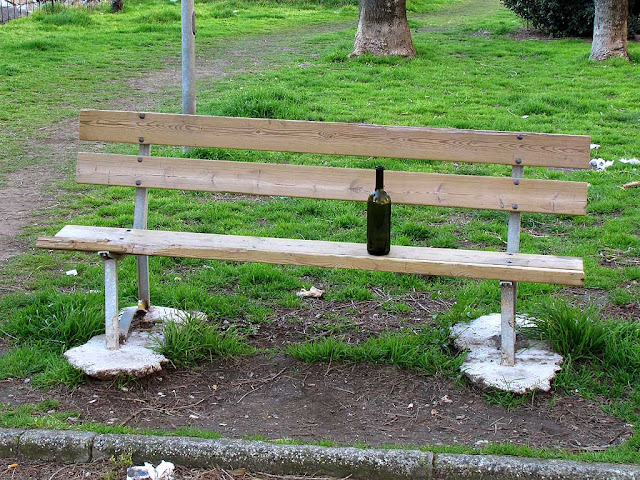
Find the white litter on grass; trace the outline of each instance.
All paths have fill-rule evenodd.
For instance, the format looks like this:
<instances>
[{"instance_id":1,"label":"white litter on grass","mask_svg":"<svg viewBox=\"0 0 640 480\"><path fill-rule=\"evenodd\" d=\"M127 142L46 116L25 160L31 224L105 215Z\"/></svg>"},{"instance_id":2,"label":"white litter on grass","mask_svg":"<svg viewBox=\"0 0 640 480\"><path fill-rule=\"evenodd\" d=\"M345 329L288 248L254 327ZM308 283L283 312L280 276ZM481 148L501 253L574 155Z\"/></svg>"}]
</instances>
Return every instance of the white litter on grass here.
<instances>
[{"instance_id":1,"label":"white litter on grass","mask_svg":"<svg viewBox=\"0 0 640 480\"><path fill-rule=\"evenodd\" d=\"M78 274L77 270L75 269L67 271L66 270L66 275L69 276L77 276Z\"/></svg>"},{"instance_id":2,"label":"white litter on grass","mask_svg":"<svg viewBox=\"0 0 640 480\"><path fill-rule=\"evenodd\" d=\"M622 163L634 165L640 165L640 160L636 159L638 158L633 158L629 159L621 158L620 161Z\"/></svg>"},{"instance_id":3,"label":"white litter on grass","mask_svg":"<svg viewBox=\"0 0 640 480\"><path fill-rule=\"evenodd\" d=\"M595 158L590 161L590 163L595 170L599 171L603 171L614 164L615 160L607 161L602 158ZM630 159L622 158L619 161L622 163L632 165L640 165L640 160L634 157Z\"/></svg>"},{"instance_id":4,"label":"white litter on grass","mask_svg":"<svg viewBox=\"0 0 640 480\"><path fill-rule=\"evenodd\" d=\"M600 148L600 144L590 144L590 148L591 150L595 149L599 149Z\"/></svg>"},{"instance_id":5,"label":"white litter on grass","mask_svg":"<svg viewBox=\"0 0 640 480\"><path fill-rule=\"evenodd\" d=\"M591 159L590 163L596 171L603 171L614 164L614 160L608 161L607 161L601 158L596 158L598 159Z\"/></svg>"},{"instance_id":6,"label":"white litter on grass","mask_svg":"<svg viewBox=\"0 0 640 480\"><path fill-rule=\"evenodd\" d=\"M524 115L520 118L525 119L529 118L529 115Z\"/></svg>"},{"instance_id":7,"label":"white litter on grass","mask_svg":"<svg viewBox=\"0 0 640 480\"><path fill-rule=\"evenodd\" d=\"M308 290L304 289L304 288L295 294L300 297L307 298L305 297L320 298L325 292L325 290L323 290L319 289L314 286L313 286Z\"/></svg>"}]
</instances>

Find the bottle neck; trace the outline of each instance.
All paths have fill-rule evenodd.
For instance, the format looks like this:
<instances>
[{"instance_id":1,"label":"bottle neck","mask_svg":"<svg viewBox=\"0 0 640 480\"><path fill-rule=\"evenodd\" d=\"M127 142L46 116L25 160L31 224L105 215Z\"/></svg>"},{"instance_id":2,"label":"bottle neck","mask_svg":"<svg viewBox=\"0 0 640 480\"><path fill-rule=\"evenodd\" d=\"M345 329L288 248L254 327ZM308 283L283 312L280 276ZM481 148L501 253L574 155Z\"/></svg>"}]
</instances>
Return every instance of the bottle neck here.
<instances>
[{"instance_id":1,"label":"bottle neck","mask_svg":"<svg viewBox=\"0 0 640 480\"><path fill-rule=\"evenodd\" d=\"M376 169L376 184L375 189L378 190L382 190L384 186L384 169L382 168L378 168L380 169Z\"/></svg>"}]
</instances>

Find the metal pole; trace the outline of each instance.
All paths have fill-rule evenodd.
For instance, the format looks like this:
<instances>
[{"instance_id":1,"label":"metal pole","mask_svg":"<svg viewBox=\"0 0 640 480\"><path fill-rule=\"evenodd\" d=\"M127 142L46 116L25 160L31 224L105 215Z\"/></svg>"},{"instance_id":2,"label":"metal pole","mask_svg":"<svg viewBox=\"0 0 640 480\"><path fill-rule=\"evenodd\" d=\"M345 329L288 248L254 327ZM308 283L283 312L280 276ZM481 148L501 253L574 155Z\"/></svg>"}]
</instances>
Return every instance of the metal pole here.
<instances>
[{"instance_id":1,"label":"metal pole","mask_svg":"<svg viewBox=\"0 0 640 480\"><path fill-rule=\"evenodd\" d=\"M516 342L515 325L517 293L517 282L501 282L501 342L502 364L509 366L515 366L515 346ZM518 253L519 249L521 226L521 213L516 211L511 211L509 215L507 249L507 253ZM520 185L520 179L523 178L524 168L518 161L518 165L513 166L511 175L515 186ZM512 209L517 210L519 206L513 203Z\"/></svg>"},{"instance_id":2,"label":"metal pole","mask_svg":"<svg viewBox=\"0 0 640 480\"><path fill-rule=\"evenodd\" d=\"M196 19L194 7L194 0L182 0L181 7L182 56L182 114L196 114L196 86L195 63L195 49Z\"/></svg>"},{"instance_id":3,"label":"metal pole","mask_svg":"<svg viewBox=\"0 0 640 480\"><path fill-rule=\"evenodd\" d=\"M109 350L117 350L121 347L119 342L120 336L118 302L118 288L117 257L112 255L108 252L99 252L99 254L105 261L105 322L106 348Z\"/></svg>"},{"instance_id":4,"label":"metal pole","mask_svg":"<svg viewBox=\"0 0 640 480\"><path fill-rule=\"evenodd\" d=\"M142 255L136 255L137 262L138 284L138 308L142 310L147 310L151 307L150 300L150 290L149 269L148 256ZM148 217L148 195L147 188L143 187L137 187L135 197L134 217L133 226L134 229L147 229ZM150 156L150 144L140 144L138 161L142 161L144 156Z\"/></svg>"}]
</instances>

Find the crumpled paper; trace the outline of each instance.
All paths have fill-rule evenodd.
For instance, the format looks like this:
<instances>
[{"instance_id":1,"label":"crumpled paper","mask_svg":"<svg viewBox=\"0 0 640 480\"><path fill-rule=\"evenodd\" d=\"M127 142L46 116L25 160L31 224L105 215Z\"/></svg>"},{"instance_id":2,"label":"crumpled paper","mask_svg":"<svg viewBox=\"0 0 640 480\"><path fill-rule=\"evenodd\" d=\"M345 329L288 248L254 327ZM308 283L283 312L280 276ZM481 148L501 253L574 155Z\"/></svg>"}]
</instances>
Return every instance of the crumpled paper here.
<instances>
[{"instance_id":1,"label":"crumpled paper","mask_svg":"<svg viewBox=\"0 0 640 480\"><path fill-rule=\"evenodd\" d=\"M590 163L596 171L603 171L614 164L614 160L608 161L607 161L602 158L599 158L595 159L591 159Z\"/></svg>"},{"instance_id":2,"label":"crumpled paper","mask_svg":"<svg viewBox=\"0 0 640 480\"><path fill-rule=\"evenodd\" d=\"M620 161L622 163L634 165L640 165L640 160L636 159L638 158L633 158L629 159L621 158Z\"/></svg>"},{"instance_id":3,"label":"crumpled paper","mask_svg":"<svg viewBox=\"0 0 640 480\"><path fill-rule=\"evenodd\" d=\"M320 298L325 292L325 290L323 290L319 289L314 286L313 286L308 290L304 289L304 288L297 292L296 294L297 296L305 298L305 297Z\"/></svg>"},{"instance_id":4,"label":"crumpled paper","mask_svg":"<svg viewBox=\"0 0 640 480\"><path fill-rule=\"evenodd\" d=\"M130 467L127 471L127 480L173 480L173 472L175 468L174 463L163 461L156 467L146 461L143 466Z\"/></svg>"},{"instance_id":5,"label":"crumpled paper","mask_svg":"<svg viewBox=\"0 0 640 480\"><path fill-rule=\"evenodd\" d=\"M615 160L607 161L602 158L591 159L590 163L592 166L592 168L598 171L603 171L614 164ZM636 158L627 159L625 158L620 158L619 160L621 163L633 165L640 165L640 161Z\"/></svg>"}]
</instances>

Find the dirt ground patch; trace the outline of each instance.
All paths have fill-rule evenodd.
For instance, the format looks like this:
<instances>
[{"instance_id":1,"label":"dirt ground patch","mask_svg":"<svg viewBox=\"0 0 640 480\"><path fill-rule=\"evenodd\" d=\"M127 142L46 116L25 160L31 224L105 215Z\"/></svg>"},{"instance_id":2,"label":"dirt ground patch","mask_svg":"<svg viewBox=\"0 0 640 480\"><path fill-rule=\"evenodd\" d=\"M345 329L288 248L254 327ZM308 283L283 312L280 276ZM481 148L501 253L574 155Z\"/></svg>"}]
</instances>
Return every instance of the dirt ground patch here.
<instances>
[{"instance_id":1,"label":"dirt ground patch","mask_svg":"<svg viewBox=\"0 0 640 480\"><path fill-rule=\"evenodd\" d=\"M301 308L293 309L280 308L267 322L260 323L230 322L229 326L248 333L247 341L258 348L281 349L295 343L321 340L329 336L351 343L361 342L373 337L377 337L384 332L398 332L404 330L418 332L432 321L431 317L439 312L447 310L452 306L452 301L431 298L428 292L415 292L398 300L410 309L401 313L386 310L384 300L375 300L340 302L329 302L319 299L307 299Z\"/></svg>"},{"instance_id":2,"label":"dirt ground patch","mask_svg":"<svg viewBox=\"0 0 640 480\"><path fill-rule=\"evenodd\" d=\"M396 445L463 445L478 447L491 443L507 443L582 451L602 450L626 440L632 433L632 427L603 412L598 402L576 396L538 394L510 410L491 400L480 390L462 380L429 376L387 365L331 363L308 364L283 354L270 353L244 358L206 362L196 369L168 368L158 374L133 382L110 382L92 381L75 389L60 387L48 392L37 391L27 380L7 380L0 382L0 402L8 405L35 404L49 398L61 402L56 411L69 412L69 426L92 422L146 429L159 428L171 431L184 427L220 432L224 437L236 438L257 437L273 440L285 438L311 442L330 440L339 444ZM350 343L357 343L385 332L429 328L433 313L451 308L451 302L415 292L401 299L410 309L402 314L387 311L383 300L352 302L328 302L321 299L307 299L301 309L279 309L268 322L248 325L230 324L225 326L247 332L247 340L256 347L276 352L293 343L322 339L329 334Z\"/></svg>"},{"instance_id":3,"label":"dirt ground patch","mask_svg":"<svg viewBox=\"0 0 640 480\"><path fill-rule=\"evenodd\" d=\"M58 411L71 412L67 420L70 426L92 421L113 425L126 425L143 429L158 428L171 430L186 426L217 432L228 438L294 439L309 442L328 440L341 444L394 445L464 445L480 447L488 443L506 443L582 451L602 450L624 441L633 432L630 426L604 413L596 403L577 396L535 395L529 402L510 411L488 401L481 391L453 380L422 375L385 365L307 364L283 355L259 356L207 363L196 369L171 369L124 386L115 382L92 382L76 389L58 388L45 394L35 390L22 380L10 380L0 383L0 402L16 405L54 398L60 402Z\"/></svg>"},{"instance_id":4,"label":"dirt ground patch","mask_svg":"<svg viewBox=\"0 0 640 480\"><path fill-rule=\"evenodd\" d=\"M138 381L118 382L91 381L74 389L59 387L47 392L33 389L28 378L0 381L0 403L9 405L35 404L53 398L60 403L55 411L68 413L67 422L71 428L87 422L97 422L109 425L172 431L184 427L217 432L228 438L292 439L311 443L328 440L344 445L462 445L480 447L494 442L581 451L598 451L619 444L631 436L633 427L603 412L599 403L574 395L537 394L511 409L505 408L465 381L425 375L387 365L331 363L308 364L283 354L268 353L234 360L214 360L194 369L172 368ZM322 299L307 299L300 309L279 309L268 322L248 325L225 324L247 333L247 340L256 347L278 352L291 343L321 339L330 334L350 343L360 342L386 331L429 329L433 314L451 308L451 302L415 292L401 299L410 309L401 313L386 311L384 299L354 302L329 302Z\"/></svg>"}]
</instances>

